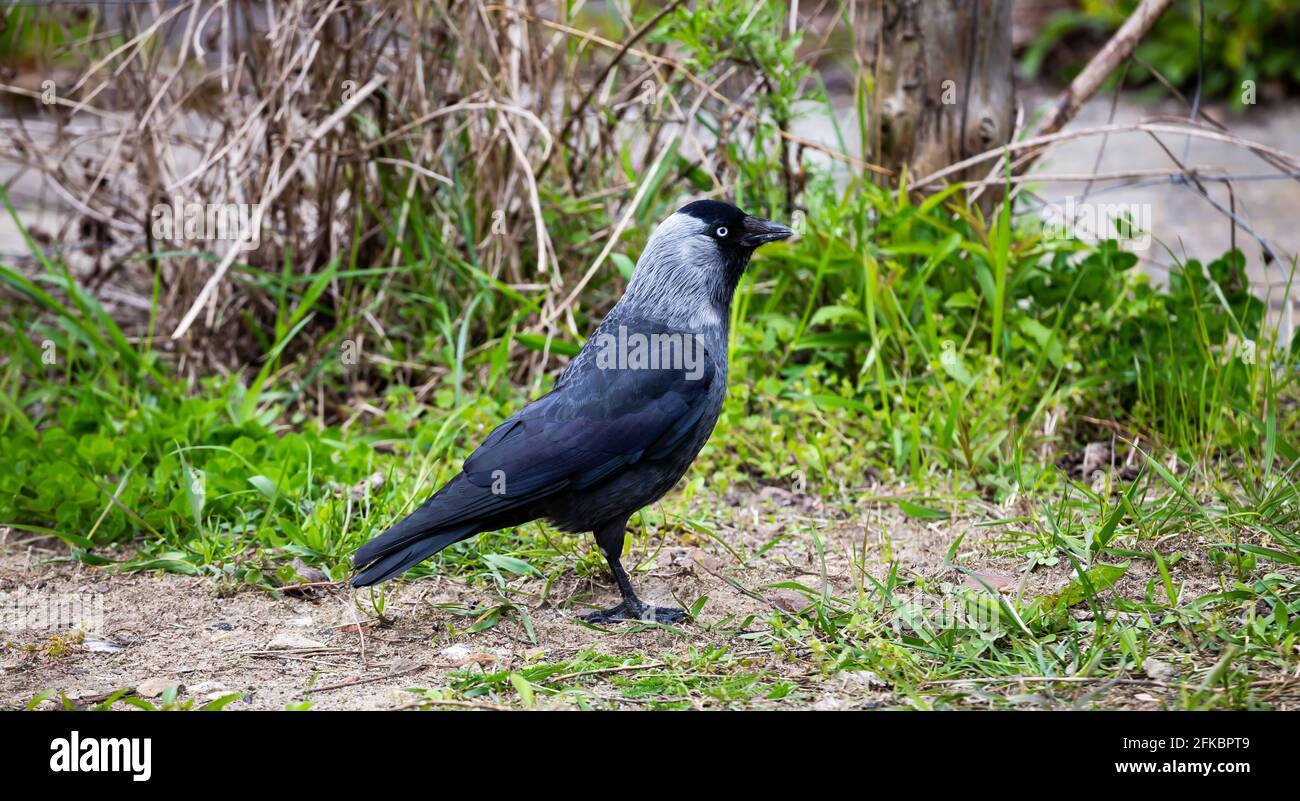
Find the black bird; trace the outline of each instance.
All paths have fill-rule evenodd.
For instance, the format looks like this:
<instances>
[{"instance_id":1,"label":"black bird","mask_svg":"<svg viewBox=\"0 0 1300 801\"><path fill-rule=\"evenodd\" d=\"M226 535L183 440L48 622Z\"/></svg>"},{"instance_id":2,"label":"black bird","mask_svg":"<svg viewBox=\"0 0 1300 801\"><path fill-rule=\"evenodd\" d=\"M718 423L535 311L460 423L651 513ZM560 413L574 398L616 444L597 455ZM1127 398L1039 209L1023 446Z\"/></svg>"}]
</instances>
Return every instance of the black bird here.
<instances>
[{"instance_id":1,"label":"black bird","mask_svg":"<svg viewBox=\"0 0 1300 801\"><path fill-rule=\"evenodd\" d=\"M621 604L586 616L591 623L633 619L672 622L684 617L683 609L648 606L637 597L620 560L629 516L667 493L686 471L714 429L726 393L729 314L734 291L756 247L792 236L790 228L746 214L729 203L702 199L688 204L661 223L652 235L625 292L549 392L506 420L470 455L457 475L410 515L356 551L354 562L361 571L352 586L370 586L395 576L454 543L477 534L544 519L565 532L592 531L622 592Z\"/></svg>"}]
</instances>

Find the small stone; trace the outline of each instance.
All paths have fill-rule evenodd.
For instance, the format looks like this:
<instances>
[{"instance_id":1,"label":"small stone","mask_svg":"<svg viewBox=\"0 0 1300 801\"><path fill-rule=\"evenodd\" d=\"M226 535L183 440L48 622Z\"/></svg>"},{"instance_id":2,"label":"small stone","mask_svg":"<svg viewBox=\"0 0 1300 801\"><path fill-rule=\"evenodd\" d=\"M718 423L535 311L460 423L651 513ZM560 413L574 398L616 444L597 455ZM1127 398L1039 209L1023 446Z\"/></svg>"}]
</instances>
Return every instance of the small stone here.
<instances>
[{"instance_id":1,"label":"small stone","mask_svg":"<svg viewBox=\"0 0 1300 801\"><path fill-rule=\"evenodd\" d=\"M812 574L806 574L800 576L795 579L795 583L799 584L817 593L825 592L829 594L834 594L834 586L828 581L824 581L820 575Z\"/></svg>"},{"instance_id":2,"label":"small stone","mask_svg":"<svg viewBox=\"0 0 1300 801\"><path fill-rule=\"evenodd\" d=\"M372 495L382 488L385 482L385 477L381 472L376 471L368 478L362 481L350 488L349 493L352 499L356 501L360 501L364 499L368 493Z\"/></svg>"},{"instance_id":3,"label":"small stone","mask_svg":"<svg viewBox=\"0 0 1300 801\"><path fill-rule=\"evenodd\" d=\"M461 644L453 644L441 650L439 655L441 656L454 664L461 664L471 656L473 652L467 647Z\"/></svg>"},{"instance_id":4,"label":"small stone","mask_svg":"<svg viewBox=\"0 0 1300 801\"><path fill-rule=\"evenodd\" d=\"M325 644L298 634L285 632L277 635L266 646L268 650L295 650L318 649L325 648Z\"/></svg>"},{"instance_id":5,"label":"small stone","mask_svg":"<svg viewBox=\"0 0 1300 801\"><path fill-rule=\"evenodd\" d=\"M294 559L291 565L295 571L301 583L319 583L328 581L328 577L323 571L318 568L309 566L300 559Z\"/></svg>"},{"instance_id":6,"label":"small stone","mask_svg":"<svg viewBox=\"0 0 1300 801\"><path fill-rule=\"evenodd\" d=\"M1150 679L1157 681L1167 681L1178 675L1178 670L1171 664L1149 657L1143 663L1143 670Z\"/></svg>"},{"instance_id":7,"label":"small stone","mask_svg":"<svg viewBox=\"0 0 1300 801\"><path fill-rule=\"evenodd\" d=\"M857 670L855 671L845 671L841 674L845 684L867 690L886 690L890 685L873 672L865 670Z\"/></svg>"},{"instance_id":8,"label":"small stone","mask_svg":"<svg viewBox=\"0 0 1300 801\"><path fill-rule=\"evenodd\" d=\"M692 550L690 555L692 564L697 565L704 571L711 574L716 573L720 568L720 563L718 559L697 548Z\"/></svg>"},{"instance_id":9,"label":"small stone","mask_svg":"<svg viewBox=\"0 0 1300 801\"><path fill-rule=\"evenodd\" d=\"M797 614L807 609L812 603L808 596L798 591L787 589L779 589L770 594L769 599L774 605L787 612Z\"/></svg>"},{"instance_id":10,"label":"small stone","mask_svg":"<svg viewBox=\"0 0 1300 801\"><path fill-rule=\"evenodd\" d=\"M144 681L137 685L135 689L136 694L142 697L149 698L155 698L159 697L169 688L175 686L178 688L178 693L184 689L182 683L174 679L160 678L152 678Z\"/></svg>"},{"instance_id":11,"label":"small stone","mask_svg":"<svg viewBox=\"0 0 1300 801\"><path fill-rule=\"evenodd\" d=\"M995 591L1000 591L1014 582L1014 577L983 571L975 571L963 578L962 585L966 587L983 590L987 587Z\"/></svg>"},{"instance_id":12,"label":"small stone","mask_svg":"<svg viewBox=\"0 0 1300 801\"><path fill-rule=\"evenodd\" d=\"M226 687L223 683L215 681L204 681L194 685L189 688L190 692L197 695L203 695L210 694L215 692L219 695L224 694Z\"/></svg>"}]
</instances>

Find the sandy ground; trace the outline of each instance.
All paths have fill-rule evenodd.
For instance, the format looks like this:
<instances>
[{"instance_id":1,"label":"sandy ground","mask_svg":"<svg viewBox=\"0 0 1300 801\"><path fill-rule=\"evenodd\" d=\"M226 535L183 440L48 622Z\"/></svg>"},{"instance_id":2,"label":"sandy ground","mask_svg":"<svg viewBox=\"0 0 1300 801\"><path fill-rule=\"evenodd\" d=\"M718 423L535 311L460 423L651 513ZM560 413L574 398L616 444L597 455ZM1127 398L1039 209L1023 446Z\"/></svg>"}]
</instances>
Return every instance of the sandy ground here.
<instances>
[{"instance_id":1,"label":"sandy ground","mask_svg":"<svg viewBox=\"0 0 1300 801\"><path fill-rule=\"evenodd\" d=\"M576 616L590 605L610 606L618 597L605 573L588 580L566 570L547 590L541 578L518 579L509 585L512 600L527 607L535 627L536 643L514 619L477 634L463 633L472 619L447 612L440 603L485 608L499 604L494 587L441 576L391 585L383 626L352 604L350 591L329 587L309 597L277 596L250 588L223 595L211 579L167 574L120 574L49 558L61 555L48 540L11 541L0 556L0 597L81 598L86 609L102 604L102 623L82 639L47 630L7 630L0 681L0 708L22 707L42 690L61 691L78 706L92 705L114 691L130 687L146 698L168 685L183 684L182 698L197 702L239 692L229 709L281 709L309 698L317 709L388 709L409 707L416 697L406 689L447 687L455 670L502 671L534 663L564 661L585 650L656 660L722 645L752 660L752 671L774 673L799 685L801 701L758 705L869 708L902 703L887 684L854 671L827 674L812 658L779 654L716 623L756 615L747 631L763 630L774 610L797 611L808 604L802 593L765 586L790 581L820 588L820 568L810 531L816 530L825 542L827 579L835 595L852 598L859 564L876 577L886 573L891 553L903 574L939 578L950 543L965 531L958 559L999 591L1032 597L1064 588L1071 574L1064 564L1023 573L1024 561L988 556L1008 531L970 519L921 523L889 510L873 510L854 520L827 513L814 502L771 489L725 508L718 535L734 549L750 554L783 530L791 535L744 567L716 540L634 541L630 554L651 566L633 579L645 600L688 606L704 594L709 600L698 617L673 632L621 624L604 631L577 623ZM1189 598L1213 591L1219 584L1210 563L1190 557L1174 569ZM1112 688L1107 705L1158 708L1173 689L1140 685ZM583 680L596 705L634 706L604 674ZM1149 562L1135 561L1115 591L1139 599L1156 572ZM724 704L704 695L695 704L705 708ZM571 703L547 698L542 706ZM990 509L990 519L1007 513Z\"/></svg>"},{"instance_id":2,"label":"sandy ground","mask_svg":"<svg viewBox=\"0 0 1300 801\"><path fill-rule=\"evenodd\" d=\"M119 688L181 683L197 699L239 692L245 697L228 708L280 709L309 697L319 709L391 709L412 701L405 687L435 688L449 684L448 673L477 665L487 671L505 670L539 661L563 661L589 648L613 655L654 657L727 642L725 637L708 633L707 626L729 616L767 615L777 603L794 610L807 604L801 594L787 590L765 590L766 601L747 596L720 577L732 576L746 588L793 580L819 587L818 562L808 537L793 537L769 550L752 568L743 568L718 542L635 542L627 555L652 565L633 578L643 599L665 605L691 604L702 594L710 598L698 621L681 624L687 636L623 624L601 632L575 620L590 607L617 603L617 591L606 574L585 580L568 571L546 591L542 578L522 579L510 583L511 596L528 607L535 629L535 646L514 620L476 634L453 634L469 626L469 619L437 608L441 603L484 608L499 603L494 589L443 576L390 584L383 626L353 607L351 591L329 588L309 598L283 596L247 589L223 598L209 579L168 574L116 574L67 562L50 562L49 539L11 546L0 556L0 592L35 591L47 596L102 595L104 624L81 643L70 643L58 657L48 656L50 632L10 633L0 677L0 707L22 706L40 691L53 688L88 704ZM752 522L758 509L778 506L760 499L735 511L751 525L722 534L733 545L756 547L791 525L815 526L828 532L828 575L835 590L848 589L846 560L840 549L860 546L862 533L790 506L779 508L780 519ZM918 549L917 565L939 541L920 528L907 536ZM96 651L102 642L122 647L114 653Z\"/></svg>"}]
</instances>

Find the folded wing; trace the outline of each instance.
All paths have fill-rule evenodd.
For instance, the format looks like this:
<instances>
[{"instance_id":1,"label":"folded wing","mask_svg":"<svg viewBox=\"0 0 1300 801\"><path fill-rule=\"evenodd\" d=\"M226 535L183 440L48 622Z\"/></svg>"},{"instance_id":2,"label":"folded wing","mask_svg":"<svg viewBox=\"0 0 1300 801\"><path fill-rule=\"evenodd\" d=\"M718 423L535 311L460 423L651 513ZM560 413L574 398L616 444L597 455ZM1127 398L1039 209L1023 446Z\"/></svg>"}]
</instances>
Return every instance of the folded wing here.
<instances>
[{"instance_id":1,"label":"folded wing","mask_svg":"<svg viewBox=\"0 0 1300 801\"><path fill-rule=\"evenodd\" d=\"M614 369L586 371L579 379L529 405L497 428L463 465L464 474L471 485L496 491L506 503L511 499L529 500L564 489L584 489L643 459L657 459L669 453L702 417L714 375L712 361L706 359L707 368L696 377L683 370Z\"/></svg>"},{"instance_id":2,"label":"folded wing","mask_svg":"<svg viewBox=\"0 0 1300 801\"><path fill-rule=\"evenodd\" d=\"M589 369L532 403L497 427L464 463L462 472L404 520L357 550L355 564L370 567L353 582L359 586L379 582L402 571L456 541L479 532L495 518L513 513L560 491L587 488L643 460L659 459L671 453L702 418L717 371L711 357L701 352L703 369L689 372L681 369Z\"/></svg>"}]
</instances>

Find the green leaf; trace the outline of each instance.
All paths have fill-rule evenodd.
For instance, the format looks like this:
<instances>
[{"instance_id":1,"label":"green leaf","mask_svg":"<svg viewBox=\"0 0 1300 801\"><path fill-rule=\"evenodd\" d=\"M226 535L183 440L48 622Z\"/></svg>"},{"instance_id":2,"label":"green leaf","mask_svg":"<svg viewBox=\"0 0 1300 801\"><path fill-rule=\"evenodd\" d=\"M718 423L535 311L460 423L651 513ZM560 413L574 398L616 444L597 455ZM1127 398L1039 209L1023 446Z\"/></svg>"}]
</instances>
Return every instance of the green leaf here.
<instances>
[{"instance_id":1,"label":"green leaf","mask_svg":"<svg viewBox=\"0 0 1300 801\"><path fill-rule=\"evenodd\" d=\"M1252 554L1271 561L1294 565L1300 565L1300 558L1295 555L1281 551L1264 547L1242 543L1215 543L1210 547L1222 548L1229 551L1236 550Z\"/></svg>"},{"instance_id":2,"label":"green leaf","mask_svg":"<svg viewBox=\"0 0 1300 801\"><path fill-rule=\"evenodd\" d=\"M189 469L182 472L186 499L195 528L201 527L202 515L206 499L206 481L202 471L195 469Z\"/></svg>"},{"instance_id":3,"label":"green leaf","mask_svg":"<svg viewBox=\"0 0 1300 801\"><path fill-rule=\"evenodd\" d=\"M1024 617L1031 626L1041 631L1062 629L1067 625L1069 609L1089 599L1118 582L1126 573L1130 563L1119 565L1097 564L1090 569L1079 575L1061 592L1037 598L1027 607Z\"/></svg>"},{"instance_id":4,"label":"green leaf","mask_svg":"<svg viewBox=\"0 0 1300 801\"><path fill-rule=\"evenodd\" d=\"M559 355L573 357L579 353L581 346L575 343L551 337L549 343L549 352ZM519 333L515 335L515 340L526 347L539 352L548 349L547 337L540 335L528 333Z\"/></svg>"},{"instance_id":5,"label":"green leaf","mask_svg":"<svg viewBox=\"0 0 1300 801\"><path fill-rule=\"evenodd\" d=\"M1125 508L1123 505L1117 505L1115 509L1107 517L1103 525L1094 536L1092 542L1092 549L1094 553L1104 549L1111 539L1118 525L1124 514Z\"/></svg>"},{"instance_id":6,"label":"green leaf","mask_svg":"<svg viewBox=\"0 0 1300 801\"><path fill-rule=\"evenodd\" d=\"M538 571L526 561L513 557L497 554L483 554L482 558L490 567L506 571L518 576L529 575L539 575Z\"/></svg>"},{"instance_id":7,"label":"green leaf","mask_svg":"<svg viewBox=\"0 0 1300 801\"><path fill-rule=\"evenodd\" d=\"M74 547L89 551L94 545L87 537L68 531L62 531L45 527L8 522L0 525L17 530L26 531L57 538Z\"/></svg>"},{"instance_id":8,"label":"green leaf","mask_svg":"<svg viewBox=\"0 0 1300 801\"><path fill-rule=\"evenodd\" d=\"M276 495L276 488L274 483L268 478L262 475L255 475L248 478L248 482L264 496L269 499L274 499Z\"/></svg>"},{"instance_id":9,"label":"green leaf","mask_svg":"<svg viewBox=\"0 0 1300 801\"><path fill-rule=\"evenodd\" d=\"M41 703L55 695L54 689L47 689L34 696L24 707L24 711L31 711L38 707Z\"/></svg>"},{"instance_id":10,"label":"green leaf","mask_svg":"<svg viewBox=\"0 0 1300 801\"><path fill-rule=\"evenodd\" d=\"M121 569L131 571L164 570L163 571L192 575L199 573L199 568L189 561L189 557L183 552L170 551L151 557L142 557L122 563Z\"/></svg>"},{"instance_id":11,"label":"green leaf","mask_svg":"<svg viewBox=\"0 0 1300 801\"><path fill-rule=\"evenodd\" d=\"M827 333L804 335L794 347L795 350L801 350L823 348L833 349L846 348L852 348L873 341L869 332L855 331L836 331Z\"/></svg>"},{"instance_id":12,"label":"green leaf","mask_svg":"<svg viewBox=\"0 0 1300 801\"><path fill-rule=\"evenodd\" d=\"M1016 324L1020 331L1034 341L1045 353L1055 367L1060 368L1064 362L1064 353L1061 343L1053 330L1049 329L1031 317L1023 316L1016 319Z\"/></svg>"},{"instance_id":13,"label":"green leaf","mask_svg":"<svg viewBox=\"0 0 1300 801\"><path fill-rule=\"evenodd\" d=\"M624 254L611 252L609 257L625 280L630 281L634 272L635 264L633 260Z\"/></svg>"},{"instance_id":14,"label":"green leaf","mask_svg":"<svg viewBox=\"0 0 1300 801\"><path fill-rule=\"evenodd\" d=\"M200 707L200 711L218 711L222 709L227 705L243 697L240 693L230 693L217 698Z\"/></svg>"},{"instance_id":15,"label":"green leaf","mask_svg":"<svg viewBox=\"0 0 1300 801\"><path fill-rule=\"evenodd\" d=\"M805 398L821 409L831 409L838 408L847 409L865 414L873 413L872 408L867 404L859 400L826 393L819 393L805 396L795 395L786 396L793 398Z\"/></svg>"},{"instance_id":16,"label":"green leaf","mask_svg":"<svg viewBox=\"0 0 1300 801\"><path fill-rule=\"evenodd\" d=\"M534 694L530 683L520 674L516 672L512 672L509 676L509 680L516 691L519 695L522 703L525 708L534 709L536 705Z\"/></svg>"},{"instance_id":17,"label":"green leaf","mask_svg":"<svg viewBox=\"0 0 1300 801\"><path fill-rule=\"evenodd\" d=\"M909 501L901 500L897 502L900 510L910 517L931 520L936 520L947 519L951 516L947 512L924 507Z\"/></svg>"},{"instance_id":18,"label":"green leaf","mask_svg":"<svg viewBox=\"0 0 1300 801\"><path fill-rule=\"evenodd\" d=\"M811 327L843 319L847 319L861 325L866 325L866 318L859 309L838 305L830 305L819 308L813 315L809 323Z\"/></svg>"},{"instance_id":19,"label":"green leaf","mask_svg":"<svg viewBox=\"0 0 1300 801\"><path fill-rule=\"evenodd\" d=\"M960 355L949 342L945 342L939 357L939 361L941 368L949 377L968 388L974 383L974 378L969 371Z\"/></svg>"}]
</instances>

